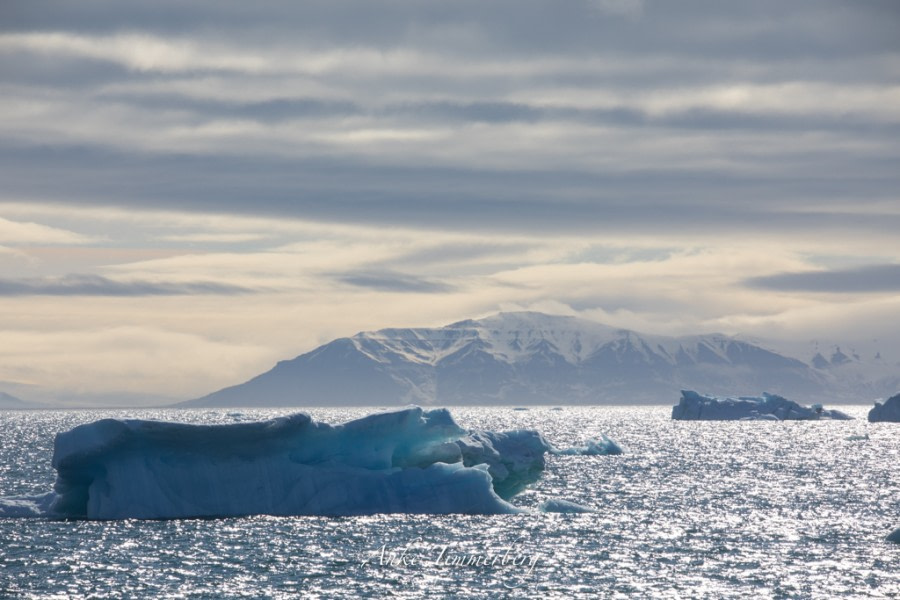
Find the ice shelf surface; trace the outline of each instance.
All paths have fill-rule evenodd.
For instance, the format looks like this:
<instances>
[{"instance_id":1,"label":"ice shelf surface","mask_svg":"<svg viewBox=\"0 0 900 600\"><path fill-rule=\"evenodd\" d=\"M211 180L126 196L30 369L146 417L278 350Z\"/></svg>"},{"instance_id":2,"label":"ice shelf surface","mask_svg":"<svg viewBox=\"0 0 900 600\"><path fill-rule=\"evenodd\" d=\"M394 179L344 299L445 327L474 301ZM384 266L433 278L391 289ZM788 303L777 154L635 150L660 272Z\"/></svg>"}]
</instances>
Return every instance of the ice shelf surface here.
<instances>
[{"instance_id":1,"label":"ice shelf surface","mask_svg":"<svg viewBox=\"0 0 900 600\"><path fill-rule=\"evenodd\" d=\"M758 397L721 398L703 395L694 391L684 390L679 403L672 409L672 419L679 420L818 420L822 419L843 420L853 419L849 415L837 410L826 410L819 404L806 407L777 395L765 393Z\"/></svg>"},{"instance_id":2,"label":"ice shelf surface","mask_svg":"<svg viewBox=\"0 0 900 600\"><path fill-rule=\"evenodd\" d=\"M507 500L539 478L545 467L545 454L612 454L621 452L612 440L589 441L583 448L556 449L534 430L519 430L507 432L468 431L458 426L446 409L425 410L413 407L397 411L375 414L335 426L318 422L302 413L265 421L217 425L199 425L156 421L106 419L78 426L56 436L52 464L58 473L53 492L35 497L0 498L0 517L37 516L92 519L220 517L258 514L281 515L356 515L382 513L448 513L497 514L522 512Z\"/></svg>"},{"instance_id":3,"label":"ice shelf surface","mask_svg":"<svg viewBox=\"0 0 900 600\"><path fill-rule=\"evenodd\" d=\"M868 414L868 421L873 422L900 422L900 392L882 403L877 401Z\"/></svg>"}]
</instances>

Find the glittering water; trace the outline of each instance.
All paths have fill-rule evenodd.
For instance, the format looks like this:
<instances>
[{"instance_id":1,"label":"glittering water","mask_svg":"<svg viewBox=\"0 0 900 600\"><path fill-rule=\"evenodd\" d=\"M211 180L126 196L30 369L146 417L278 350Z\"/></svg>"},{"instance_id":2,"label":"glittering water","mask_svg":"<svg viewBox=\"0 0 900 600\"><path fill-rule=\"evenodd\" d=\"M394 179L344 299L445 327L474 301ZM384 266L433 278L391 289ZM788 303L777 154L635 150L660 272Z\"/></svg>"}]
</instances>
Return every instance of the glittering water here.
<instances>
[{"instance_id":1,"label":"glittering water","mask_svg":"<svg viewBox=\"0 0 900 600\"><path fill-rule=\"evenodd\" d=\"M456 420L465 427L500 430L536 428L557 446L573 445L604 432L622 445L626 455L615 457L551 456L543 480L513 500L530 508L549 498L561 498L598 508L597 514L533 514L492 516L383 515L351 518L267 517L203 520L89 522L0 518L0 597L75 598L361 597L718 598L773 598L900 597L900 546L883 540L900 522L900 424L867 424L861 407L841 407L860 419L847 422L672 422L667 407L592 407L517 411L506 408L452 408ZM0 495L35 494L49 490L55 477L50 464L53 433L107 416L149 418L211 423L274 417L286 411L155 411L0 411ZM367 409L313 409L314 417L333 423L368 414Z\"/></svg>"}]
</instances>

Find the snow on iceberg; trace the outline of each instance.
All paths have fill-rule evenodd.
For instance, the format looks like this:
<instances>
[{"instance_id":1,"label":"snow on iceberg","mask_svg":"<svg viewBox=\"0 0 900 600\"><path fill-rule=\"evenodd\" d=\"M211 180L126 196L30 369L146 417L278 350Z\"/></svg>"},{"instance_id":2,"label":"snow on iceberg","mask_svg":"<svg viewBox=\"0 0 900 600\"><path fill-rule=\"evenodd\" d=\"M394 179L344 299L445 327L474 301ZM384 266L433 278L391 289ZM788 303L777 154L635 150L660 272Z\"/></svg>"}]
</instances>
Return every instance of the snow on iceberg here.
<instances>
[{"instance_id":1,"label":"snow on iceberg","mask_svg":"<svg viewBox=\"0 0 900 600\"><path fill-rule=\"evenodd\" d=\"M35 496L24 496L4 497L0 498L0 517L41 517L50 514L50 508L57 495L53 492L49 492L44 494Z\"/></svg>"},{"instance_id":2,"label":"snow on iceberg","mask_svg":"<svg viewBox=\"0 0 900 600\"><path fill-rule=\"evenodd\" d=\"M819 404L807 407L773 394L764 393L759 397L720 398L702 395L694 391L683 390L681 400L672 410L672 419L679 420L817 420L821 419L844 420L853 419L848 414L835 410L826 410Z\"/></svg>"},{"instance_id":3,"label":"snow on iceberg","mask_svg":"<svg viewBox=\"0 0 900 600\"><path fill-rule=\"evenodd\" d=\"M522 512L507 500L540 477L547 452L578 453L557 450L536 431L522 430L501 433L480 431L470 432L459 427L446 409L425 410L415 407L398 411L371 415L336 426L315 421L303 413L260 422L241 422L222 425L200 425L140 420L103 419L56 435L52 463L58 474L53 493L41 496L0 499L0 516L40 516L95 519L219 517L259 514L282 515L355 515L381 513L449 513L494 514Z\"/></svg>"},{"instance_id":4,"label":"snow on iceberg","mask_svg":"<svg viewBox=\"0 0 900 600\"><path fill-rule=\"evenodd\" d=\"M875 405L868 414L868 422L900 422L900 392L882 403L876 401Z\"/></svg>"}]
</instances>

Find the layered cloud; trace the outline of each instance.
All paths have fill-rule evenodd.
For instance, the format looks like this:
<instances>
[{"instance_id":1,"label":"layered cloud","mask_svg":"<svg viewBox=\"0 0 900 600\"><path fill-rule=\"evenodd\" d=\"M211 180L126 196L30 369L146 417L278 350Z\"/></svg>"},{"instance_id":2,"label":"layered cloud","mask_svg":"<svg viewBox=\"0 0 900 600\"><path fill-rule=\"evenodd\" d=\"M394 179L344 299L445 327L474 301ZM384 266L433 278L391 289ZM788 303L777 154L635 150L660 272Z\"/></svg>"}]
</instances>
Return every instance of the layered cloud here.
<instances>
[{"instance_id":1,"label":"layered cloud","mask_svg":"<svg viewBox=\"0 0 900 600\"><path fill-rule=\"evenodd\" d=\"M456 3L452 8L417 2L265 4L251 11L226 3L183 5L164 3L137 11L97 1L77 13L20 8L0 36L0 46L7 56L0 107L1 148L8 194L83 205L109 204L265 214L308 219L531 231L622 227L636 231L664 223L685 229L765 227L794 231L815 227L833 232L842 225L815 211L886 201L896 186L897 134L900 130L900 55L894 34L898 13L883 3L764 2L742 7L603 0L565 3L534 2ZM896 226L897 215L873 215L858 227Z\"/></svg>"},{"instance_id":2,"label":"layered cloud","mask_svg":"<svg viewBox=\"0 0 900 600\"><path fill-rule=\"evenodd\" d=\"M248 293L249 289L215 282L189 282L177 283L153 281L117 281L97 275L71 274L62 277L42 278L0 279L0 296L94 296L117 297L140 296L218 294L226 294L230 295Z\"/></svg>"},{"instance_id":3,"label":"layered cloud","mask_svg":"<svg viewBox=\"0 0 900 600\"><path fill-rule=\"evenodd\" d=\"M16 221L0 217L0 243L7 245L19 246L24 244L41 245L78 245L87 244L97 240L91 236L30 221L26 222Z\"/></svg>"},{"instance_id":4,"label":"layered cloud","mask_svg":"<svg viewBox=\"0 0 900 600\"><path fill-rule=\"evenodd\" d=\"M440 293L446 293L452 291L452 286L446 283L398 272L374 270L375 271L353 271L336 275L337 280L354 286L382 291L395 292Z\"/></svg>"},{"instance_id":5,"label":"layered cloud","mask_svg":"<svg viewBox=\"0 0 900 600\"><path fill-rule=\"evenodd\" d=\"M896 264L870 265L844 269L780 273L752 278L747 281L748 285L758 288L780 291L793 291L826 292L844 294L889 292L900 292L900 265Z\"/></svg>"}]
</instances>

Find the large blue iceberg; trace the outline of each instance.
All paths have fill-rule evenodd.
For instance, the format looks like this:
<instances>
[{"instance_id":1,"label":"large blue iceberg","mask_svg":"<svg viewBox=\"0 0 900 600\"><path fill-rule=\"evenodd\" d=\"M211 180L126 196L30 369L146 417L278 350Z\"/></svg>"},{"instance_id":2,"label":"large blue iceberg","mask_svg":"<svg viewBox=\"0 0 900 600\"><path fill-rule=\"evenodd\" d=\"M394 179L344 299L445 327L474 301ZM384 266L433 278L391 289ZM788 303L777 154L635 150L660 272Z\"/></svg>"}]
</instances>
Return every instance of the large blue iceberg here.
<instances>
[{"instance_id":1,"label":"large blue iceberg","mask_svg":"<svg viewBox=\"0 0 900 600\"><path fill-rule=\"evenodd\" d=\"M507 500L539 478L545 467L545 453L618 453L618 447L606 438L582 448L557 450L536 431L470 432L458 426L447 410L414 407L394 412L376 414L335 426L315 421L304 413L264 421L223 425L197 425L156 421L104 419L56 435L52 463L58 475L53 491L41 496L0 499L0 516L41 516L88 519L222 517L255 514L284 515L356 515L380 513L453 513L490 514L522 512Z\"/></svg>"},{"instance_id":2,"label":"large blue iceberg","mask_svg":"<svg viewBox=\"0 0 900 600\"><path fill-rule=\"evenodd\" d=\"M900 422L900 392L882 403L877 401L868 414L868 422Z\"/></svg>"},{"instance_id":3,"label":"large blue iceberg","mask_svg":"<svg viewBox=\"0 0 900 600\"><path fill-rule=\"evenodd\" d=\"M679 420L817 420L825 419L838 420L853 419L849 415L837 410L827 410L817 404L810 407L806 407L777 395L764 393L759 397L720 398L700 394L694 391L683 390L679 404L672 408L672 419Z\"/></svg>"}]
</instances>

